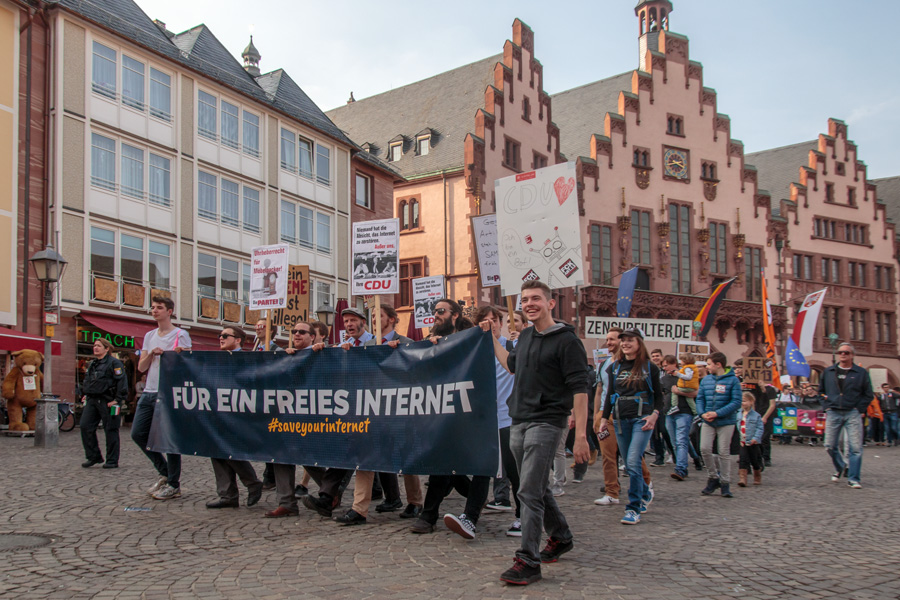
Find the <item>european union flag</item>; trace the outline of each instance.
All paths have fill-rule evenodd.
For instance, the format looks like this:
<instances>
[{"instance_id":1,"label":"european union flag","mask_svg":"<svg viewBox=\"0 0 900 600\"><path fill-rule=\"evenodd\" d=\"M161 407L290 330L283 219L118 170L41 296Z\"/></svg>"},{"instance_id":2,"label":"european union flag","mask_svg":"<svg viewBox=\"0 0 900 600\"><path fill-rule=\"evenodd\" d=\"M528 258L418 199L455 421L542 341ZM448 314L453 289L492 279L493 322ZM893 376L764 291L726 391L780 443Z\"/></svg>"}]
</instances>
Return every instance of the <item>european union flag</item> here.
<instances>
[{"instance_id":1,"label":"european union flag","mask_svg":"<svg viewBox=\"0 0 900 600\"><path fill-rule=\"evenodd\" d=\"M616 304L617 317L622 318L628 318L631 310L638 272L638 268L634 267L623 274L621 278L617 294L617 306Z\"/></svg>"},{"instance_id":2,"label":"european union flag","mask_svg":"<svg viewBox=\"0 0 900 600\"><path fill-rule=\"evenodd\" d=\"M811 369L805 358L792 338L788 338L785 356L786 369L788 374L792 376L799 376L809 378L811 373Z\"/></svg>"}]
</instances>

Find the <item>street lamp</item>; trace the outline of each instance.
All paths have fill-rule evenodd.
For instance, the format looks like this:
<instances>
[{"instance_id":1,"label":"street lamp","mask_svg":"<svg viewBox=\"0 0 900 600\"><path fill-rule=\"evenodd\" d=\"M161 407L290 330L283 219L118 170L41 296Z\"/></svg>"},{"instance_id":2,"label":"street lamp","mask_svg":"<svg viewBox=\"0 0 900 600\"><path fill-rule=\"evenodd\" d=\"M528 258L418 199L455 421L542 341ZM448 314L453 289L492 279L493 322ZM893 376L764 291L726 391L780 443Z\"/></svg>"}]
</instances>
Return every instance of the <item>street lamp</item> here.
<instances>
[{"instance_id":1,"label":"street lamp","mask_svg":"<svg viewBox=\"0 0 900 600\"><path fill-rule=\"evenodd\" d=\"M316 310L318 320L326 324L330 329L334 321L334 316L335 312L333 308L326 302L319 306Z\"/></svg>"},{"instance_id":2,"label":"street lamp","mask_svg":"<svg viewBox=\"0 0 900 600\"><path fill-rule=\"evenodd\" d=\"M836 362L835 355L836 350L840 345L840 337L837 333L833 332L827 336L827 338L832 350L832 362L833 366Z\"/></svg>"}]
</instances>

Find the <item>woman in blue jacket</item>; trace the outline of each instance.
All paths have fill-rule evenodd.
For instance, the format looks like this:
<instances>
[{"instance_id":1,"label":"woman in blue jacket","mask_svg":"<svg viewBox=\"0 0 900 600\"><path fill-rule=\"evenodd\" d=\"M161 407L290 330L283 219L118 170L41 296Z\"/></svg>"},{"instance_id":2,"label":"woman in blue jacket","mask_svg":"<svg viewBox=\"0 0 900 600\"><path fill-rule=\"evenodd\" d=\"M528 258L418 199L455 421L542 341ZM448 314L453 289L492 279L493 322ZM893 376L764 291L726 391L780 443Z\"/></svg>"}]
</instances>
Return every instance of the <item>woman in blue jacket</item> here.
<instances>
[{"instance_id":1,"label":"woman in blue jacket","mask_svg":"<svg viewBox=\"0 0 900 600\"><path fill-rule=\"evenodd\" d=\"M730 490L730 473L731 467L730 446L737 418L737 413L741 405L741 383L727 363L727 358L722 352L716 352L707 357L707 369L710 373L701 382L696 401L697 411L701 418L700 450L708 471L708 483L701 493L710 496L716 489L721 488L721 496L728 498L734 497ZM712 454L713 440L718 439L718 454Z\"/></svg>"}]
</instances>

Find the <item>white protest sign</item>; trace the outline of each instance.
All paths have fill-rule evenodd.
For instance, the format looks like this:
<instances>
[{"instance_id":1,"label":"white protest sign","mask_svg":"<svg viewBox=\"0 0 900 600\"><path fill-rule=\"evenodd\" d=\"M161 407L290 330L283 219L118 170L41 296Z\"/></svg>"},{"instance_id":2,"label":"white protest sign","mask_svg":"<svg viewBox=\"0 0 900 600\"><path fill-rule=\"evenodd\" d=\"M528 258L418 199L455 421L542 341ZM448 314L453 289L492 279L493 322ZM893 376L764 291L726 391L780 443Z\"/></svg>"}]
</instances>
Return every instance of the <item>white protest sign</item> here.
<instances>
[{"instance_id":1,"label":"white protest sign","mask_svg":"<svg viewBox=\"0 0 900 600\"><path fill-rule=\"evenodd\" d=\"M500 285L500 271L496 213L471 217L473 235L482 287L494 287Z\"/></svg>"},{"instance_id":2,"label":"white protest sign","mask_svg":"<svg viewBox=\"0 0 900 600\"><path fill-rule=\"evenodd\" d=\"M497 208L497 223L500 246L500 262L501 292L507 296L519 293L523 281L540 280L552 289L584 285L582 262L575 163L568 162L500 179L494 183Z\"/></svg>"},{"instance_id":3,"label":"white protest sign","mask_svg":"<svg viewBox=\"0 0 900 600\"><path fill-rule=\"evenodd\" d=\"M601 348L599 349L593 349L592 353L595 366L597 370L610 356L608 348Z\"/></svg>"},{"instance_id":4,"label":"white protest sign","mask_svg":"<svg viewBox=\"0 0 900 600\"><path fill-rule=\"evenodd\" d=\"M250 299L250 310L285 308L287 303L288 263L289 248L287 244L254 247L251 250Z\"/></svg>"},{"instance_id":5,"label":"white protest sign","mask_svg":"<svg viewBox=\"0 0 900 600\"><path fill-rule=\"evenodd\" d=\"M707 358L710 353L710 342L705 342L691 341L689 342L678 342L677 347L677 355L679 356L684 353L690 353L694 355L695 360L695 364L706 364Z\"/></svg>"},{"instance_id":6,"label":"white protest sign","mask_svg":"<svg viewBox=\"0 0 900 600\"><path fill-rule=\"evenodd\" d=\"M370 294L391 294L399 292L399 221L395 218L382 220L358 222L353 224L353 233L352 250L353 256L352 295Z\"/></svg>"},{"instance_id":7,"label":"white protest sign","mask_svg":"<svg viewBox=\"0 0 900 600\"><path fill-rule=\"evenodd\" d=\"M434 318L433 314L435 305L439 299L445 296L445 279L443 275L412 279L412 287L415 321L415 327L431 327L434 323Z\"/></svg>"},{"instance_id":8,"label":"white protest sign","mask_svg":"<svg viewBox=\"0 0 900 600\"><path fill-rule=\"evenodd\" d=\"M585 338L605 338L610 328L619 327L623 329L634 328L639 328L644 332L644 342L669 342L690 341L692 332L692 320L669 320L639 319L608 317L589 317L585 320Z\"/></svg>"}]
</instances>

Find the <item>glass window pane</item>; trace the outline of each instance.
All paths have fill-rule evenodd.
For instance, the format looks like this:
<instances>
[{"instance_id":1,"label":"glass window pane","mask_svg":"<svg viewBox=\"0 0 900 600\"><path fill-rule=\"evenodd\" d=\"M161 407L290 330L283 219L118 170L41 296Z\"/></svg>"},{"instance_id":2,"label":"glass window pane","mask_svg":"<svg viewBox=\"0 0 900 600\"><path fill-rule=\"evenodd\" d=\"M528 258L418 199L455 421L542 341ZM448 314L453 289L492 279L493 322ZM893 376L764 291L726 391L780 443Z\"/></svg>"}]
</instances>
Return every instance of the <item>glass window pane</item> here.
<instances>
[{"instance_id":1,"label":"glass window pane","mask_svg":"<svg viewBox=\"0 0 900 600\"><path fill-rule=\"evenodd\" d=\"M281 132L281 166L282 168L292 172L296 172L296 136L288 130L282 129Z\"/></svg>"},{"instance_id":2,"label":"glass window pane","mask_svg":"<svg viewBox=\"0 0 900 600\"><path fill-rule=\"evenodd\" d=\"M356 181L355 200L357 205L366 208L370 208L369 199L369 179L366 177L357 173L356 176Z\"/></svg>"},{"instance_id":3,"label":"glass window pane","mask_svg":"<svg viewBox=\"0 0 900 600\"><path fill-rule=\"evenodd\" d=\"M150 67L150 115L166 121L171 121L171 77L167 74Z\"/></svg>"},{"instance_id":4,"label":"glass window pane","mask_svg":"<svg viewBox=\"0 0 900 600\"><path fill-rule=\"evenodd\" d=\"M243 192L244 209L243 212L243 225L245 230L256 233L259 233L259 191L252 188L244 187Z\"/></svg>"},{"instance_id":5,"label":"glass window pane","mask_svg":"<svg viewBox=\"0 0 900 600\"><path fill-rule=\"evenodd\" d=\"M91 184L109 190L116 190L116 171L115 158L116 144L115 140L94 133L92 134L91 175Z\"/></svg>"},{"instance_id":6,"label":"glass window pane","mask_svg":"<svg viewBox=\"0 0 900 600\"><path fill-rule=\"evenodd\" d=\"M221 220L224 225L238 226L240 217L239 208L239 184L223 178L221 181Z\"/></svg>"},{"instance_id":7,"label":"glass window pane","mask_svg":"<svg viewBox=\"0 0 900 600\"><path fill-rule=\"evenodd\" d=\"M103 274L111 276L115 274L115 232L94 227L91 227L91 243L90 248L91 252L90 265L90 270L96 274Z\"/></svg>"},{"instance_id":8,"label":"glass window pane","mask_svg":"<svg viewBox=\"0 0 900 600\"><path fill-rule=\"evenodd\" d=\"M123 104L142 111L144 110L144 76L145 68L144 64L123 54L122 65L122 77L123 81L122 96L122 100Z\"/></svg>"},{"instance_id":9,"label":"glass window pane","mask_svg":"<svg viewBox=\"0 0 900 600\"><path fill-rule=\"evenodd\" d=\"M316 239L318 251L325 253L330 253L331 249L331 218L329 214L317 213L317 226Z\"/></svg>"},{"instance_id":10,"label":"glass window pane","mask_svg":"<svg viewBox=\"0 0 900 600\"><path fill-rule=\"evenodd\" d=\"M170 186L171 179L170 162L168 158L162 157L151 153L149 164L149 199L152 203L167 207L171 205Z\"/></svg>"},{"instance_id":11,"label":"glass window pane","mask_svg":"<svg viewBox=\"0 0 900 600\"><path fill-rule=\"evenodd\" d=\"M242 263L242 294L241 299L244 304L249 304L250 298L249 294L250 292L251 268L249 263Z\"/></svg>"},{"instance_id":12,"label":"glass window pane","mask_svg":"<svg viewBox=\"0 0 900 600\"><path fill-rule=\"evenodd\" d=\"M217 180L216 176L200 171L198 181L198 216L205 218L215 220L217 219Z\"/></svg>"},{"instance_id":13,"label":"glass window pane","mask_svg":"<svg viewBox=\"0 0 900 600\"><path fill-rule=\"evenodd\" d=\"M296 208L294 204L286 201L281 201L281 241L289 243L296 243L297 239L296 234Z\"/></svg>"},{"instance_id":14,"label":"glass window pane","mask_svg":"<svg viewBox=\"0 0 900 600\"><path fill-rule=\"evenodd\" d=\"M125 234L121 234L120 249L120 274L123 281L139 284L143 281L143 239Z\"/></svg>"},{"instance_id":15,"label":"glass window pane","mask_svg":"<svg viewBox=\"0 0 900 600\"><path fill-rule=\"evenodd\" d=\"M602 271L601 276L605 284L612 274L612 258L611 256L612 240L611 228L607 226L602 226Z\"/></svg>"},{"instance_id":16,"label":"glass window pane","mask_svg":"<svg viewBox=\"0 0 900 600\"><path fill-rule=\"evenodd\" d=\"M216 297L217 263L217 257L201 253L198 253L198 292L200 296L209 297Z\"/></svg>"},{"instance_id":17,"label":"glass window pane","mask_svg":"<svg viewBox=\"0 0 900 600\"><path fill-rule=\"evenodd\" d=\"M318 182L326 185L330 184L330 148L317 144L316 170Z\"/></svg>"},{"instance_id":18,"label":"glass window pane","mask_svg":"<svg viewBox=\"0 0 900 600\"><path fill-rule=\"evenodd\" d=\"M243 111L243 151L247 154L255 157L259 157L259 117L255 114Z\"/></svg>"},{"instance_id":19,"label":"glass window pane","mask_svg":"<svg viewBox=\"0 0 900 600\"><path fill-rule=\"evenodd\" d=\"M312 143L309 141L299 137L298 143L299 145L299 171L301 176L312 179Z\"/></svg>"},{"instance_id":20,"label":"glass window pane","mask_svg":"<svg viewBox=\"0 0 900 600\"><path fill-rule=\"evenodd\" d=\"M239 262L222 257L221 262L221 296L223 300L232 301L236 302L238 300L239 280Z\"/></svg>"},{"instance_id":21,"label":"glass window pane","mask_svg":"<svg viewBox=\"0 0 900 600\"><path fill-rule=\"evenodd\" d=\"M222 102L221 121L221 140L224 145L235 149L239 147L239 140L238 136L239 126L239 108L223 100Z\"/></svg>"},{"instance_id":22,"label":"glass window pane","mask_svg":"<svg viewBox=\"0 0 900 600\"><path fill-rule=\"evenodd\" d=\"M313 210L306 208L302 206L298 206L297 209L299 217L299 223L298 240L300 245L306 248L313 249Z\"/></svg>"},{"instance_id":23,"label":"glass window pane","mask_svg":"<svg viewBox=\"0 0 900 600\"><path fill-rule=\"evenodd\" d=\"M201 90L199 91L198 112L198 134L213 140L217 140L217 99L216 97Z\"/></svg>"},{"instance_id":24,"label":"glass window pane","mask_svg":"<svg viewBox=\"0 0 900 600\"><path fill-rule=\"evenodd\" d=\"M113 99L116 97L116 63L117 55L116 51L101 44L95 41L93 45L92 68L92 88L94 92Z\"/></svg>"},{"instance_id":25,"label":"glass window pane","mask_svg":"<svg viewBox=\"0 0 900 600\"><path fill-rule=\"evenodd\" d=\"M123 194L135 198L143 199L144 189L143 183L144 169L144 154L143 150L123 143L121 146L122 154L122 163L121 167L122 181L121 189Z\"/></svg>"},{"instance_id":26,"label":"glass window pane","mask_svg":"<svg viewBox=\"0 0 900 600\"><path fill-rule=\"evenodd\" d=\"M153 289L169 289L170 281L170 248L168 245L153 241L149 241L148 246L149 253L148 280Z\"/></svg>"},{"instance_id":27,"label":"glass window pane","mask_svg":"<svg viewBox=\"0 0 900 600\"><path fill-rule=\"evenodd\" d=\"M651 261L650 256L650 214L647 212L641 212L641 253L642 257L641 262L649 265Z\"/></svg>"}]
</instances>

